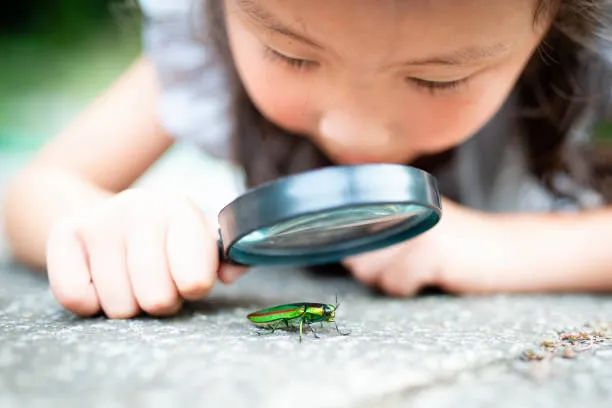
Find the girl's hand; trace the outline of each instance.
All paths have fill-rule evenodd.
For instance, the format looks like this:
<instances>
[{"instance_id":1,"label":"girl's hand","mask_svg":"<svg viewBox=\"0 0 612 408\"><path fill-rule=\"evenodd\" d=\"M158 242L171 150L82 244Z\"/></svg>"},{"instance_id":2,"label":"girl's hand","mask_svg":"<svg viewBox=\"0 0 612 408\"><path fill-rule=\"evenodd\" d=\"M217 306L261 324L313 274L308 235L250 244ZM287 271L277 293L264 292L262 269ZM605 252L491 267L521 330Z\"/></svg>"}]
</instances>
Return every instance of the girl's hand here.
<instances>
[{"instance_id":1,"label":"girl's hand","mask_svg":"<svg viewBox=\"0 0 612 408\"><path fill-rule=\"evenodd\" d=\"M186 198L136 189L131 189L107 199L95 207L61 220L54 225L47 240L46 253L48 274L52 292L62 305L78 315L91 316L102 310L109 318L130 318L143 311L156 316L171 315L179 310L183 299L195 300L204 296L211 290L218 274L226 282L242 271L219 263L216 234L199 210Z\"/></svg>"},{"instance_id":2,"label":"girl's hand","mask_svg":"<svg viewBox=\"0 0 612 408\"><path fill-rule=\"evenodd\" d=\"M418 237L391 247L345 259L343 263L357 279L367 285L380 288L386 293L397 296L405 296L412 295L425 286L435 285L452 292L480 292L504 289L497 287L495 266L503 263L506 256L498 228L496 228L493 216L466 208L443 198L443 215L439 223L431 230Z\"/></svg>"}]
</instances>

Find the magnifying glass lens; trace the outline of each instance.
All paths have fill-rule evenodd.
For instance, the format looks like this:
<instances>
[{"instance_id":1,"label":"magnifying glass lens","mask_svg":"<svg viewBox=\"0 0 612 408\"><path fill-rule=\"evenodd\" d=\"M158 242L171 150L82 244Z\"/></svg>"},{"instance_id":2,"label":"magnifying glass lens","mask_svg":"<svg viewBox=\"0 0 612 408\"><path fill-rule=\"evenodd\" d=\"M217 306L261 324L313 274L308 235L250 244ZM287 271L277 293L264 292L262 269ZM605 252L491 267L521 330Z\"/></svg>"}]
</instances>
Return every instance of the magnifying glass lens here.
<instances>
[{"instance_id":1,"label":"magnifying glass lens","mask_svg":"<svg viewBox=\"0 0 612 408\"><path fill-rule=\"evenodd\" d=\"M422 206L411 204L376 204L339 208L300 216L279 222L274 225L256 230L239 239L234 245L235 249L245 252L268 256L283 256L316 254L327 251L331 248L337 249L348 249L355 246L361 246L370 242L379 240L396 233L398 229L405 229L420 223L430 215L430 210Z\"/></svg>"}]
</instances>

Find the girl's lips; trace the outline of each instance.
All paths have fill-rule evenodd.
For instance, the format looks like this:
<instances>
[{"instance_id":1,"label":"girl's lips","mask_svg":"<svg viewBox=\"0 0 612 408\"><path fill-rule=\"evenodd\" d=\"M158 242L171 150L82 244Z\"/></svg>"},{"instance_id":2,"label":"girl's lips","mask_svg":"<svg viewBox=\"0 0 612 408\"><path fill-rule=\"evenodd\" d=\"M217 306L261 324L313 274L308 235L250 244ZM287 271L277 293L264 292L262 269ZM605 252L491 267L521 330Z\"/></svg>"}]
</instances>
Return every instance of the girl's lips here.
<instances>
[{"instance_id":1,"label":"girl's lips","mask_svg":"<svg viewBox=\"0 0 612 408\"><path fill-rule=\"evenodd\" d=\"M363 155L348 155L342 154L344 155L339 156L337 160L339 163L344 164L352 165L353 164L358 164L375 163L385 161L374 157L370 157Z\"/></svg>"},{"instance_id":2,"label":"girl's lips","mask_svg":"<svg viewBox=\"0 0 612 408\"><path fill-rule=\"evenodd\" d=\"M340 164L353 165L358 164L381 163L404 163L407 161L396 158L390 157L383 157L380 155L375 155L364 152L357 152L351 153L343 152L332 156L335 161Z\"/></svg>"}]
</instances>

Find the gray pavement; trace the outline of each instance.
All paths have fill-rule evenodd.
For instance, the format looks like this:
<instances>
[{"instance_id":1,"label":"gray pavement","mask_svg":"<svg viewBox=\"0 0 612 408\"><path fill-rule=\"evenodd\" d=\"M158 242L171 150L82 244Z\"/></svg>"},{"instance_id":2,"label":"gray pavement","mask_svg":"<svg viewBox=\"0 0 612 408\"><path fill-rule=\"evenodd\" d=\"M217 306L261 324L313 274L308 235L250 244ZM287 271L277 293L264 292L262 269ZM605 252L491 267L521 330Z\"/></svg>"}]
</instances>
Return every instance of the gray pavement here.
<instances>
[{"instance_id":1,"label":"gray pavement","mask_svg":"<svg viewBox=\"0 0 612 408\"><path fill-rule=\"evenodd\" d=\"M9 262L0 267L0 406L69 406L116 407L142 405L285 407L384 407L388 406L445 407L509 407L610 406L612 402L612 343L609 338L567 359L546 351L541 342L560 342L558 331L595 331L581 326L588 322L607 322L612 315L612 298L585 295L461 297L435 295L406 299L393 299L374 294L344 276L314 274L302 270L255 269L233 286L218 285L209 298L188 305L177 317L166 319L141 318L114 322L104 318L80 319L61 309L53 300L44 277ZM337 319L341 328L351 330L350 336L338 336L333 326L319 329L319 340L308 334L300 344L296 332L280 332L260 336L244 317L248 312L269 305L302 300L332 302L337 292L342 302ZM532 362L520 357L528 350L534 350Z\"/></svg>"}]
</instances>

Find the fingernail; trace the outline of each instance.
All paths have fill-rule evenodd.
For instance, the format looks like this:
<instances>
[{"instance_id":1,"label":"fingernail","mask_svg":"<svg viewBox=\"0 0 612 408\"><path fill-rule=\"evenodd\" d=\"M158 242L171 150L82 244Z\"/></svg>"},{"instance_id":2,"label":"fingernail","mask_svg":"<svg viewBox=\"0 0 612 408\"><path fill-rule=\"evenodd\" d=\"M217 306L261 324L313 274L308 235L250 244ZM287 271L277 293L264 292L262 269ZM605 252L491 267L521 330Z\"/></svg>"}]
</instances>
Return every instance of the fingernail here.
<instances>
[{"instance_id":1,"label":"fingernail","mask_svg":"<svg viewBox=\"0 0 612 408\"><path fill-rule=\"evenodd\" d=\"M224 264L222 267L222 281L226 283L231 283L238 279L241 275L245 273L246 269L247 268L232 265Z\"/></svg>"}]
</instances>

